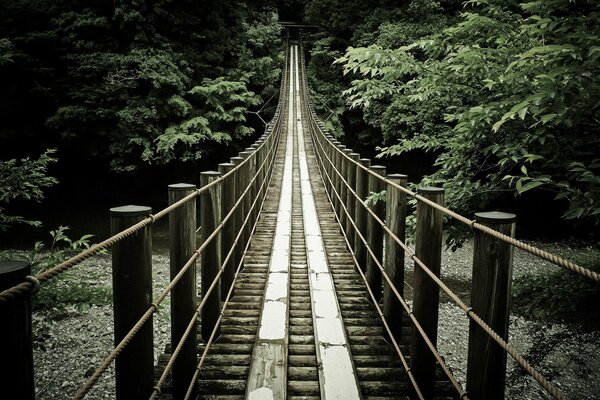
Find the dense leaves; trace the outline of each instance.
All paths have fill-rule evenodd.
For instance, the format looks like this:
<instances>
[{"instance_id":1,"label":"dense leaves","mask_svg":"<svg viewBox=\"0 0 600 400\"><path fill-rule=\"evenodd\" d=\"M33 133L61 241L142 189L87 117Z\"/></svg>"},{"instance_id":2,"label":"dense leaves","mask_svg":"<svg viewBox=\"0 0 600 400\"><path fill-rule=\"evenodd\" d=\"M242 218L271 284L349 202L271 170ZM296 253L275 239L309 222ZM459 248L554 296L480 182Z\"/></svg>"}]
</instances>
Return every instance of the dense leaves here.
<instances>
[{"instance_id":1,"label":"dense leaves","mask_svg":"<svg viewBox=\"0 0 600 400\"><path fill-rule=\"evenodd\" d=\"M44 102L36 117L44 121L52 136L42 138L56 146L67 141L107 163L116 171L130 171L145 163L163 163L175 160L194 161L223 144L252 133L244 117L244 112L275 93L279 75L281 44L279 27L271 17L271 9L238 1L199 1L173 0L104 2L100 1L32 1L7 4L1 17L0 40L0 72L2 79L15 82L13 95L1 98L6 110L25 109L30 97ZM27 18L39 22L28 27ZM45 130L40 126L34 126L37 131Z\"/></svg>"},{"instance_id":2,"label":"dense leaves","mask_svg":"<svg viewBox=\"0 0 600 400\"><path fill-rule=\"evenodd\" d=\"M49 150L35 159L26 158L18 160L13 158L7 161L0 161L0 231L6 230L11 224L24 223L34 226L38 226L41 222L26 219L20 216L10 215L6 212L6 205L10 202L19 199L25 199L40 202L44 199L44 194L43 190L57 183L56 179L47 175L48 166L57 161L53 156L56 150Z\"/></svg>"},{"instance_id":3,"label":"dense leaves","mask_svg":"<svg viewBox=\"0 0 600 400\"><path fill-rule=\"evenodd\" d=\"M366 47L351 47L336 61L352 79L345 93L349 106L362 111L365 121L382 130L381 156L396 156L418 149L436 154L435 172L424 179L424 183L442 185L447 189L449 205L466 212L486 208L510 192L518 196L533 190L551 192L556 199L566 199L568 204L563 216L568 219L600 221L600 121L597 116L600 103L600 11L595 1L574 2L563 0L526 2L519 5L503 0L468 1L458 16L448 12L448 5L431 0L415 0L402 10L400 19L391 13L371 38L374 43Z\"/></svg>"}]
</instances>

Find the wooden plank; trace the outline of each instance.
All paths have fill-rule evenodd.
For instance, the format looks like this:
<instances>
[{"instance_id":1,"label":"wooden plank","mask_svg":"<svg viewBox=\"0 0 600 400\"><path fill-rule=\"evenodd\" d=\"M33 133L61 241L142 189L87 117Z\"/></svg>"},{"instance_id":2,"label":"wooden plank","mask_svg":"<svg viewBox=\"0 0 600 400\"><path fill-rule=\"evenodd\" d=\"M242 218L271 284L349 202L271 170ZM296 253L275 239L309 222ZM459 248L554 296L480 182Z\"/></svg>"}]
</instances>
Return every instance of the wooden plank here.
<instances>
[{"instance_id":1,"label":"wooden plank","mask_svg":"<svg viewBox=\"0 0 600 400\"><path fill-rule=\"evenodd\" d=\"M328 264L320 228L315 201L311 186L304 140L302 121L298 117L297 122L298 138L298 153L300 176L302 206L309 276L310 292L313 313L315 344L317 348L317 357L319 364L319 385L321 398L325 400L335 399L346 400L361 399L361 395L340 310L335 289ZM300 115L300 99L298 93L297 111Z\"/></svg>"},{"instance_id":2,"label":"wooden plank","mask_svg":"<svg viewBox=\"0 0 600 400\"><path fill-rule=\"evenodd\" d=\"M288 126L283 173L282 185L270 261L267 282L259 327L246 387L246 399L255 400L283 399L286 397L287 383L288 341L289 335L288 323L289 297L289 277L291 250L292 197L293 151L293 109L288 107ZM294 94L290 84L289 97L290 104ZM290 64L293 71L296 67L291 59Z\"/></svg>"}]
</instances>

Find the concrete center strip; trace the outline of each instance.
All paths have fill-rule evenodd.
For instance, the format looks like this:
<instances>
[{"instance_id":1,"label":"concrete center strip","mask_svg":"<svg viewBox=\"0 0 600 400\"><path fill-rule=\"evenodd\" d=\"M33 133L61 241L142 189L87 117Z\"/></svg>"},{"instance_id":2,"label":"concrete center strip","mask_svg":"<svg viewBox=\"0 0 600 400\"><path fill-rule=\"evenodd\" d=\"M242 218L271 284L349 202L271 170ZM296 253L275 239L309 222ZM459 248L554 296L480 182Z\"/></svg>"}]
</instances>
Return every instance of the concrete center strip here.
<instances>
[{"instance_id":1,"label":"concrete center strip","mask_svg":"<svg viewBox=\"0 0 600 400\"><path fill-rule=\"evenodd\" d=\"M315 201L311 187L304 141L303 128L301 116L300 91L298 76L296 76L295 85L297 123L297 133L302 205L309 276L309 282L314 324L315 340L319 365L319 378L322 400L354 400L361 399L361 394L340 310L332 277L328 264L319 224Z\"/></svg>"},{"instance_id":2,"label":"concrete center strip","mask_svg":"<svg viewBox=\"0 0 600 400\"><path fill-rule=\"evenodd\" d=\"M289 335L288 326L289 302L289 272L291 256L292 196L293 149L294 113L293 103L294 99L293 84L289 84L287 138L281 190L275 233L270 259L267 283L260 320L260 324L257 339L254 347L246 391L245 399L258 400L286 399L287 383L287 359ZM290 79L297 75L297 52L290 51Z\"/></svg>"}]
</instances>

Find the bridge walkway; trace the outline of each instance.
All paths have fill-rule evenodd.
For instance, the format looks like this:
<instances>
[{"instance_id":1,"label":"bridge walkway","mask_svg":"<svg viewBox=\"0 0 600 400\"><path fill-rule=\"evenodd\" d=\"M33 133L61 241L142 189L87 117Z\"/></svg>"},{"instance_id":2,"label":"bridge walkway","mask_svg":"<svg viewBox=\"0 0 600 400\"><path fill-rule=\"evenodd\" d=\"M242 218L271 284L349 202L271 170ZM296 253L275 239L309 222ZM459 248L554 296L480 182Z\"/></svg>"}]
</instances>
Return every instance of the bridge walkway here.
<instances>
[{"instance_id":1,"label":"bridge walkway","mask_svg":"<svg viewBox=\"0 0 600 400\"><path fill-rule=\"evenodd\" d=\"M386 341L381 320L354 265L323 184L310 135L303 101L297 45L290 48L288 97L283 124L285 130L280 138L271 184L244 262L244 267L236 283L234 297L225 311L221 327L221 336L213 343L200 371L197 392L200 399L287 399L291 400L336 399L407 399L410 383L395 349ZM452 388L439 370L436 398L452 398ZM410 324L407 319L401 344L404 353L408 354ZM170 356L167 351L160 359L158 373ZM164 387L162 398L170 398L168 387ZM200 339L199 355L205 349Z\"/></svg>"}]
</instances>

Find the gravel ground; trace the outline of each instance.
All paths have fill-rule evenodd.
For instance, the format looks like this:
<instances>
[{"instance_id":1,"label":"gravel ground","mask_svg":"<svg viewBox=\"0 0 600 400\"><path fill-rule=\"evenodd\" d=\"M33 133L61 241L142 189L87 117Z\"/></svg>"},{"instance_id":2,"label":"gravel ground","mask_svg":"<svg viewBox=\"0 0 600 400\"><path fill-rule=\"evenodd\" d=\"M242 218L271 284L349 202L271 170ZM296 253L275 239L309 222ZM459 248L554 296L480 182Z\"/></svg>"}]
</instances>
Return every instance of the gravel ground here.
<instances>
[{"instance_id":1,"label":"gravel ground","mask_svg":"<svg viewBox=\"0 0 600 400\"><path fill-rule=\"evenodd\" d=\"M71 397L106 355L111 351L113 344L112 306L102 305L83 309L73 306L58 310L44 310L34 313L34 335L46 349L37 348L34 352L36 391L38 399L66 399ZM532 364L560 388L568 399L597 399L597 381L600 376L600 330L585 330L574 324L558 324L546 325L514 315L510 319L510 341ZM439 349L460 381L465 382L468 336L468 320L461 310L442 296L440 308ZM470 282L472 263L472 241L468 241L456 253L444 252L442 272L444 279L468 305L470 298ZM111 287L110 256L101 254L69 272L66 281L76 281L90 288ZM523 374L521 369L509 356L507 376L507 399L544 399L548 398L534 380ZM514 278L545 273L558 268L522 251L515 251ZM577 254L593 258L598 256L599 248L572 243L534 243L535 245L567 257ZM164 304L166 309L154 317L155 359L162 353L168 340L170 326L167 297ZM153 256L154 294L168 283L168 255L164 249ZM92 399L114 399L114 364L103 376L87 398ZM412 264L407 261L407 294L409 299Z\"/></svg>"},{"instance_id":2,"label":"gravel ground","mask_svg":"<svg viewBox=\"0 0 600 400\"><path fill-rule=\"evenodd\" d=\"M73 306L60 311L58 316L51 309L49 313L61 319L48 321L48 315L45 310L35 313L33 318L34 336L44 337L45 352L38 348L34 352L34 357L36 392L36 399L70 399L106 356L113 349L113 318L112 305L92 306L84 311ZM87 284L91 288L111 285L110 255L100 255L73 269L67 278ZM155 362L169 340L170 330L169 297L163 303L165 311L154 315L153 321L154 329L154 354ZM153 292L155 296L165 287L169 280L169 255L163 252L153 256ZM91 399L115 399L114 364L106 371L86 398Z\"/></svg>"}]
</instances>

